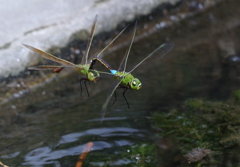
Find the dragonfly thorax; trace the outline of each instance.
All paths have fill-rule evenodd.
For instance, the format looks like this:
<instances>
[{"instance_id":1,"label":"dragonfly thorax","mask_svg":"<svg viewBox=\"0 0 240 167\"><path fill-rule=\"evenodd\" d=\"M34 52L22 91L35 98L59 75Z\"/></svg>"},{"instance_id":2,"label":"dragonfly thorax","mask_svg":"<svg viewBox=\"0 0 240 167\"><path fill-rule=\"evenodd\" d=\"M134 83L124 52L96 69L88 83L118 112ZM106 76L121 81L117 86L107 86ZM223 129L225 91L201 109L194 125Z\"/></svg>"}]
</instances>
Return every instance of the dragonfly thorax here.
<instances>
[{"instance_id":1,"label":"dragonfly thorax","mask_svg":"<svg viewBox=\"0 0 240 167\"><path fill-rule=\"evenodd\" d=\"M123 72L117 72L117 76L120 80L121 78L121 85L129 88L133 90L138 90L140 89L142 85L140 80L134 77L131 73Z\"/></svg>"},{"instance_id":2,"label":"dragonfly thorax","mask_svg":"<svg viewBox=\"0 0 240 167\"><path fill-rule=\"evenodd\" d=\"M81 75L86 76L89 81L95 82L99 80L100 76L99 72L96 70L89 69L90 67L90 65L86 64L88 65L83 65L79 64L78 66L77 64L75 68Z\"/></svg>"}]
</instances>

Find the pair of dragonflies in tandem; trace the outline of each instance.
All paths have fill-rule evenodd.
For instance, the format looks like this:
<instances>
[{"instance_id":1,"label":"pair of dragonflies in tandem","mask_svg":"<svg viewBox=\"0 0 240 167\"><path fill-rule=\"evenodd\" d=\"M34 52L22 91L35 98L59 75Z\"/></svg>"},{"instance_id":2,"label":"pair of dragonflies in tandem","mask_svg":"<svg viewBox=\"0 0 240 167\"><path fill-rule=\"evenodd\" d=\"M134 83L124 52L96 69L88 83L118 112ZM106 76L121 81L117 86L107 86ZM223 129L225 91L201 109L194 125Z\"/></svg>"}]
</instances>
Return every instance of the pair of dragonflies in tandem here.
<instances>
[{"instance_id":1,"label":"pair of dragonflies in tandem","mask_svg":"<svg viewBox=\"0 0 240 167\"><path fill-rule=\"evenodd\" d=\"M119 70L115 70L109 65L101 58L101 54L120 36L127 27L124 28L105 48L101 51L94 55L88 60L88 56L89 52L92 42L96 25L97 20L97 16L96 14L91 30L85 54L83 56L80 64L75 64L60 58L54 56L50 54L28 45L24 44L23 45L34 52L38 53L43 57L50 60L62 64L60 65L43 65L31 67L27 69L34 70L52 70L57 73L61 72L65 68L73 68L83 76L80 81L81 91L82 93L82 87L81 82L83 81L85 85L89 97L89 93L86 85L86 81L97 82L100 78L100 74L103 74L107 72L96 71L93 67L97 60L110 71L109 75L112 75L115 80L113 85L110 90L106 100L102 108L102 116L101 123L105 116L108 104L110 100L117 88L121 88L124 89L123 94L125 100L129 109L129 104L125 96L125 92L128 90L138 90L143 86L140 80L134 77L131 73L140 65L146 60L151 58L152 59L159 59L166 55L173 47L175 45L171 42L168 42L161 45L136 65L128 72L126 72L126 66L128 58L135 35L137 26L137 22L136 21L130 45L118 69ZM115 99L116 101L116 96Z\"/></svg>"}]
</instances>

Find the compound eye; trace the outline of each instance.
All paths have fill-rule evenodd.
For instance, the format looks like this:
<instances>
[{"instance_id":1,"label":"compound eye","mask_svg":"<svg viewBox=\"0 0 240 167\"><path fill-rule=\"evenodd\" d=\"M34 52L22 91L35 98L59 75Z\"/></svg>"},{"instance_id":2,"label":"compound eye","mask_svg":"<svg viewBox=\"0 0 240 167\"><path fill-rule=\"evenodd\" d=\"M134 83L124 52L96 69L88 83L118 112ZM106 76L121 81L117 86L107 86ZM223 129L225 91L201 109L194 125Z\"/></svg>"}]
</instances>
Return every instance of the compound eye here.
<instances>
[{"instance_id":1,"label":"compound eye","mask_svg":"<svg viewBox=\"0 0 240 167\"><path fill-rule=\"evenodd\" d=\"M139 82L138 87L141 87L143 85L140 83Z\"/></svg>"},{"instance_id":2,"label":"compound eye","mask_svg":"<svg viewBox=\"0 0 240 167\"><path fill-rule=\"evenodd\" d=\"M132 84L134 86L136 86L136 81L133 81Z\"/></svg>"}]
</instances>

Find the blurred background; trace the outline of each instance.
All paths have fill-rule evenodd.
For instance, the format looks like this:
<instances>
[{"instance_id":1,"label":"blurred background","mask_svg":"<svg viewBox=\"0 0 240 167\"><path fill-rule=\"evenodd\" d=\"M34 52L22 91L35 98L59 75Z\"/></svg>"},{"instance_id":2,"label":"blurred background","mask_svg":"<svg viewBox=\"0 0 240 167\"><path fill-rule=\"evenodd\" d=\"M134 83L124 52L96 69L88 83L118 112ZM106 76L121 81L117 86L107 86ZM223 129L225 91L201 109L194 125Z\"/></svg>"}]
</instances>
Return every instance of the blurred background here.
<instances>
[{"instance_id":1,"label":"blurred background","mask_svg":"<svg viewBox=\"0 0 240 167\"><path fill-rule=\"evenodd\" d=\"M20 0L16 1L0 1L0 22L0 90L1 94L0 103L0 162L8 166L75 166L79 157L88 143L92 143L91 149L83 162L83 166L199 166L203 165L214 166L237 166L239 162L239 123L238 118L240 93L238 92L240 72L239 42L240 6L239 1L229 0L120 0L90 0L86 1L78 0L48 2L43 0L39 1ZM113 106L114 97L110 100L104 120L101 124L102 107L114 82L112 76L102 76L99 82L87 84L90 96L89 98L84 86L82 97L79 83L80 77L76 71L69 69L64 69L60 74L50 71L31 71L26 68L30 66L55 63L45 59L26 48L21 44L27 44L47 52L76 64L80 63L87 46L87 41L96 13L98 17L96 30L90 51L90 57L102 49L124 28L129 25L120 37L101 56L116 70L130 44L135 22L138 21L136 36L128 59L126 71L130 71L138 63L163 43L171 41L175 44L173 49L163 58L158 61L149 59L131 73L142 81L142 88L137 91L128 90L125 94L131 108L129 109L122 95L123 89L117 89L116 94L117 99ZM102 71L108 71L98 62L95 68Z\"/></svg>"}]
</instances>

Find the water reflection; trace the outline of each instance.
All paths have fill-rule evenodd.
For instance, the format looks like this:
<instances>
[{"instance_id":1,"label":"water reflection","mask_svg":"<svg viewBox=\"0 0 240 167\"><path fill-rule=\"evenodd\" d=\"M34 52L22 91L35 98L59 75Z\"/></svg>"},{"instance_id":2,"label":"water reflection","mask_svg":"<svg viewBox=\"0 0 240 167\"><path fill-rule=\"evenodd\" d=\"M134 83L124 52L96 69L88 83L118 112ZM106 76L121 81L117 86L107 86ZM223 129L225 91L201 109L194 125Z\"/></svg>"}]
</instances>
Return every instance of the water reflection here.
<instances>
[{"instance_id":1,"label":"water reflection","mask_svg":"<svg viewBox=\"0 0 240 167\"><path fill-rule=\"evenodd\" d=\"M73 142L79 140L79 138L89 135L98 135L100 137L108 137L115 136L117 133L120 136L125 136L135 132L136 133L135 136L137 133L141 133L141 131L137 129L121 127L116 127L114 128L104 128L94 129L90 129L84 132L78 133L73 133L66 135L62 136L61 140L59 141L58 145Z\"/></svg>"},{"instance_id":2,"label":"water reflection","mask_svg":"<svg viewBox=\"0 0 240 167\"><path fill-rule=\"evenodd\" d=\"M1 156L0 157L1 158L5 159L17 157L20 153L19 151L15 152L14 153Z\"/></svg>"},{"instance_id":3,"label":"water reflection","mask_svg":"<svg viewBox=\"0 0 240 167\"><path fill-rule=\"evenodd\" d=\"M35 166L40 165L51 164L64 157L71 156L77 156L81 153L84 148L86 144L87 140L96 140L90 142L94 142L91 151L97 151L107 149L113 149L116 147L121 147L131 145L135 142L132 138L139 138L139 141L145 139L150 133L145 130L123 127L116 127L112 128L99 128L86 130L86 131L67 134L62 136L55 148L53 147L46 146L34 149L25 155L23 165L31 165ZM123 160L119 160L119 162L114 163L123 163ZM116 137L119 139L112 140ZM125 162L126 163L129 161Z\"/></svg>"}]
</instances>

